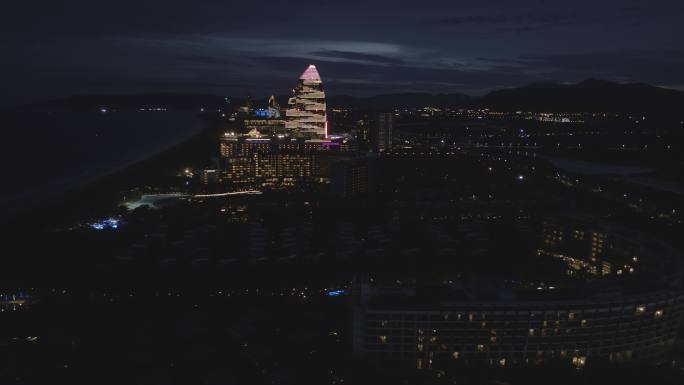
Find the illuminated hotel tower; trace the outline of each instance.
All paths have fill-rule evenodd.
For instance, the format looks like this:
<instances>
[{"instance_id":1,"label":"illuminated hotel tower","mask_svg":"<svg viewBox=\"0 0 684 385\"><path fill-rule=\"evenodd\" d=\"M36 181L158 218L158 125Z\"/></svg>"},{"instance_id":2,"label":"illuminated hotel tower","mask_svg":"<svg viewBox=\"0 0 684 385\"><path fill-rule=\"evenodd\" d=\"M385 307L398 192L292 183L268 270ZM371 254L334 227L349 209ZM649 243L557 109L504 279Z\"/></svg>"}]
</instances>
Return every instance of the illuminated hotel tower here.
<instances>
[{"instance_id":1,"label":"illuminated hotel tower","mask_svg":"<svg viewBox=\"0 0 684 385\"><path fill-rule=\"evenodd\" d=\"M314 65L310 65L299 78L298 84L293 91L293 97L290 98L288 103L289 107L286 113L287 119L286 124L286 128L294 132L299 136L308 136L318 138L323 138L327 137L327 124L325 95L322 85L322 81L318 72Z\"/></svg>"}]
</instances>

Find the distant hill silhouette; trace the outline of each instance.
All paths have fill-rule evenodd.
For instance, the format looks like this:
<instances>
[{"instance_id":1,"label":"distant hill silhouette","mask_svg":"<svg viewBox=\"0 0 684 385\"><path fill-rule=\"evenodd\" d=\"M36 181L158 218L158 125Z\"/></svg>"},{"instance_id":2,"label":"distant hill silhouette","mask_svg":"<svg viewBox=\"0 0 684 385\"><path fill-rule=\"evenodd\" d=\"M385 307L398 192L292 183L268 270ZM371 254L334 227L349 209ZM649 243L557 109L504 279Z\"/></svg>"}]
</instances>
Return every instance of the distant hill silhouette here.
<instances>
[{"instance_id":1,"label":"distant hill silhouette","mask_svg":"<svg viewBox=\"0 0 684 385\"><path fill-rule=\"evenodd\" d=\"M399 107L477 107L503 111L568 112L598 112L633 113L650 112L672 114L677 114L684 109L684 92L639 83L625 84L590 79L576 84L537 83L522 87L497 90L479 98L475 98L462 94L397 93L363 97L340 95L328 95L327 100L328 107L333 108L341 107L372 110L387 110ZM165 107L171 109L217 109L229 106L233 108L244 105L245 97L231 98L229 105L222 96L199 94L163 93L150 94L116 95L90 95L76 96L35 104L24 108L91 110L103 107L125 110L144 108ZM254 106L266 106L266 98L254 98ZM280 95L276 98L283 107L287 105L288 95Z\"/></svg>"},{"instance_id":2,"label":"distant hill silhouette","mask_svg":"<svg viewBox=\"0 0 684 385\"><path fill-rule=\"evenodd\" d=\"M477 100L476 105L480 107L487 107L495 110L549 112L565 111L570 112L611 112L618 113L661 112L672 113L681 111L684 106L684 92L662 88L640 83L623 84L600 80L589 79L576 84L566 85L551 83L539 83L517 88L505 89L494 91Z\"/></svg>"},{"instance_id":3,"label":"distant hill silhouette","mask_svg":"<svg viewBox=\"0 0 684 385\"><path fill-rule=\"evenodd\" d=\"M427 106L440 107L445 107L462 106L471 102L472 98L464 94L454 94L456 93L447 94L410 93L400 93L396 94L385 94L368 97L356 97L340 95L334 95L327 98L327 102L330 107L347 107L358 108L381 109L392 109L396 107L423 107Z\"/></svg>"},{"instance_id":4,"label":"distant hill silhouette","mask_svg":"<svg viewBox=\"0 0 684 385\"><path fill-rule=\"evenodd\" d=\"M465 105L473 101L470 96L463 94L440 94L418 93L398 93L394 94L384 94L367 97L358 97L346 95L329 95L325 98L328 108L348 108L378 110L389 110L398 107L423 107L427 106L444 107L449 107ZM290 95L278 95L276 98L282 107L286 107ZM265 106L267 103L267 98L258 98L253 100L253 106ZM233 104L239 106L245 104L245 98L233 98Z\"/></svg>"}]
</instances>

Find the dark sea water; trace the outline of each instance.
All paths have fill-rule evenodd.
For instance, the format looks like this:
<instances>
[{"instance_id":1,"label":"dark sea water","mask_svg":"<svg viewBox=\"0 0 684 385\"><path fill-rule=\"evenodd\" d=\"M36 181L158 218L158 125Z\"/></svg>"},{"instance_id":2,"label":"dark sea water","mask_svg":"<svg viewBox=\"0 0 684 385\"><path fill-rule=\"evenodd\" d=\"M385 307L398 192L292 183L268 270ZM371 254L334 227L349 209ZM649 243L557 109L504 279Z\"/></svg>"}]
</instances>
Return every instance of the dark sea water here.
<instances>
[{"instance_id":1,"label":"dark sea water","mask_svg":"<svg viewBox=\"0 0 684 385\"><path fill-rule=\"evenodd\" d=\"M642 185L659 191L677 194L684 195L684 185L676 182L669 181L647 176L655 171L653 168L629 166L576 160L545 155L539 155L540 158L548 160L557 168L581 175L617 175L621 176L625 182Z\"/></svg>"},{"instance_id":2,"label":"dark sea water","mask_svg":"<svg viewBox=\"0 0 684 385\"><path fill-rule=\"evenodd\" d=\"M150 112L32 112L7 112L0 116L0 128L2 135L0 158L2 169L2 181L0 191L0 218L22 209L28 208L49 201L52 196L72 190L155 155L186 140L200 131L205 123L193 112L158 111Z\"/></svg>"}]
</instances>

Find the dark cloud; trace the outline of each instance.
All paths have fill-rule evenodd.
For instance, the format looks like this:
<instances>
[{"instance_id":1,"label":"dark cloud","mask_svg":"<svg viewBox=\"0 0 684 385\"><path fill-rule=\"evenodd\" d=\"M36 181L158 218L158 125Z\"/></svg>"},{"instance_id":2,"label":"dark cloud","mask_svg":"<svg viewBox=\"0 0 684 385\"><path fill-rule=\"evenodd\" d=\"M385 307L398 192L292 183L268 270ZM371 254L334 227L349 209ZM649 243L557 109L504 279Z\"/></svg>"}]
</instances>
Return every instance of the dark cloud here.
<instances>
[{"instance_id":1,"label":"dark cloud","mask_svg":"<svg viewBox=\"0 0 684 385\"><path fill-rule=\"evenodd\" d=\"M529 76L523 73L516 74L487 70L466 70L454 68L434 68L399 65L388 66L376 64L318 60L316 64L328 88L338 91L337 84L344 85L354 84L358 86L365 85L384 85L386 89L392 89L404 91L412 91L429 90L433 92L474 92L482 84L504 87L539 80L533 76ZM272 70L281 70L287 73L299 73L308 65L309 61L303 58L293 57L253 57L255 62ZM291 83L294 77L290 76L286 79Z\"/></svg>"},{"instance_id":2,"label":"dark cloud","mask_svg":"<svg viewBox=\"0 0 684 385\"><path fill-rule=\"evenodd\" d=\"M684 72L680 69L684 68L684 50L673 50L669 51L606 52L598 52L575 54L538 55L525 55L510 63L520 68L538 73L543 73L569 76L575 79L598 78L621 81L648 82L666 86L681 87L684 83Z\"/></svg>"},{"instance_id":3,"label":"dark cloud","mask_svg":"<svg viewBox=\"0 0 684 385\"><path fill-rule=\"evenodd\" d=\"M419 3L407 0L288 1L266 0L255 2L240 0L120 0L112 2L85 0L46 1L25 0L8 3L0 14L0 48L2 55L0 106L75 93L168 91L213 92L224 94L264 94L288 92L299 73L310 63L317 63L330 93L368 94L406 90L481 93L490 89L547 80L572 81L590 77L646 82L679 87L684 85L681 49L684 45L684 0L653 0L646 6L639 0L577 0L570 2L538 0L492 0L485 2L456 2L452 0L424 0Z\"/></svg>"},{"instance_id":4,"label":"dark cloud","mask_svg":"<svg viewBox=\"0 0 684 385\"><path fill-rule=\"evenodd\" d=\"M204 65L221 66L234 64L234 61L226 58L205 55L193 54L181 54L177 58L185 62L186 62Z\"/></svg>"},{"instance_id":5,"label":"dark cloud","mask_svg":"<svg viewBox=\"0 0 684 385\"><path fill-rule=\"evenodd\" d=\"M628 6L621 7L618 9L622 12L628 13L641 11L643 9L639 6L635 5L630 5Z\"/></svg>"},{"instance_id":6,"label":"dark cloud","mask_svg":"<svg viewBox=\"0 0 684 385\"><path fill-rule=\"evenodd\" d=\"M510 15L512 14L500 15L491 14L483 15L461 15L452 17L442 18L426 24L433 24L445 26L484 26L486 27L495 26L497 31L534 31L543 29L594 24L604 21L605 19L588 13L572 12L567 13L537 14Z\"/></svg>"}]
</instances>

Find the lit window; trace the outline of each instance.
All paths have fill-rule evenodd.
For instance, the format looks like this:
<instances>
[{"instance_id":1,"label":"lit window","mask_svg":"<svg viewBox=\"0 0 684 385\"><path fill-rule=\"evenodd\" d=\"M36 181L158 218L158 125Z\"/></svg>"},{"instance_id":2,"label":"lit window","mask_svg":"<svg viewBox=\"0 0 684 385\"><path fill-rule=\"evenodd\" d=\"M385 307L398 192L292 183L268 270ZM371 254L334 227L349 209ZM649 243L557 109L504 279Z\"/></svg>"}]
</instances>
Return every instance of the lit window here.
<instances>
[{"instance_id":1,"label":"lit window","mask_svg":"<svg viewBox=\"0 0 684 385\"><path fill-rule=\"evenodd\" d=\"M586 357L584 356L574 356L572 360L572 364L578 369L580 369L584 367L586 363Z\"/></svg>"},{"instance_id":2,"label":"lit window","mask_svg":"<svg viewBox=\"0 0 684 385\"><path fill-rule=\"evenodd\" d=\"M460 355L461 354L457 351L454 351L452 354L453 359L459 359Z\"/></svg>"},{"instance_id":3,"label":"lit window","mask_svg":"<svg viewBox=\"0 0 684 385\"><path fill-rule=\"evenodd\" d=\"M484 352L485 350L485 346L482 344L478 344L477 347L477 351L480 352Z\"/></svg>"},{"instance_id":4,"label":"lit window","mask_svg":"<svg viewBox=\"0 0 684 385\"><path fill-rule=\"evenodd\" d=\"M424 350L424 344L420 343L418 345L417 343L417 348L418 352L423 352Z\"/></svg>"},{"instance_id":5,"label":"lit window","mask_svg":"<svg viewBox=\"0 0 684 385\"><path fill-rule=\"evenodd\" d=\"M506 365L506 360L505 358L501 358L499 361L499 365L502 366L502 367Z\"/></svg>"},{"instance_id":6,"label":"lit window","mask_svg":"<svg viewBox=\"0 0 684 385\"><path fill-rule=\"evenodd\" d=\"M381 335L380 337L379 335L379 340L381 344L386 344L387 342L387 336L383 335Z\"/></svg>"},{"instance_id":7,"label":"lit window","mask_svg":"<svg viewBox=\"0 0 684 385\"><path fill-rule=\"evenodd\" d=\"M636 307L636 314L642 314L646 311L646 307L643 305L641 305Z\"/></svg>"},{"instance_id":8,"label":"lit window","mask_svg":"<svg viewBox=\"0 0 684 385\"><path fill-rule=\"evenodd\" d=\"M528 330L528 335L530 336L534 336L535 334L535 329L532 328Z\"/></svg>"},{"instance_id":9,"label":"lit window","mask_svg":"<svg viewBox=\"0 0 684 385\"><path fill-rule=\"evenodd\" d=\"M656 310L654 313L654 317L657 318L661 317L663 314L663 310Z\"/></svg>"},{"instance_id":10,"label":"lit window","mask_svg":"<svg viewBox=\"0 0 684 385\"><path fill-rule=\"evenodd\" d=\"M581 326L584 327L587 325L587 321L588 320L584 319L582 320L581 321Z\"/></svg>"}]
</instances>

